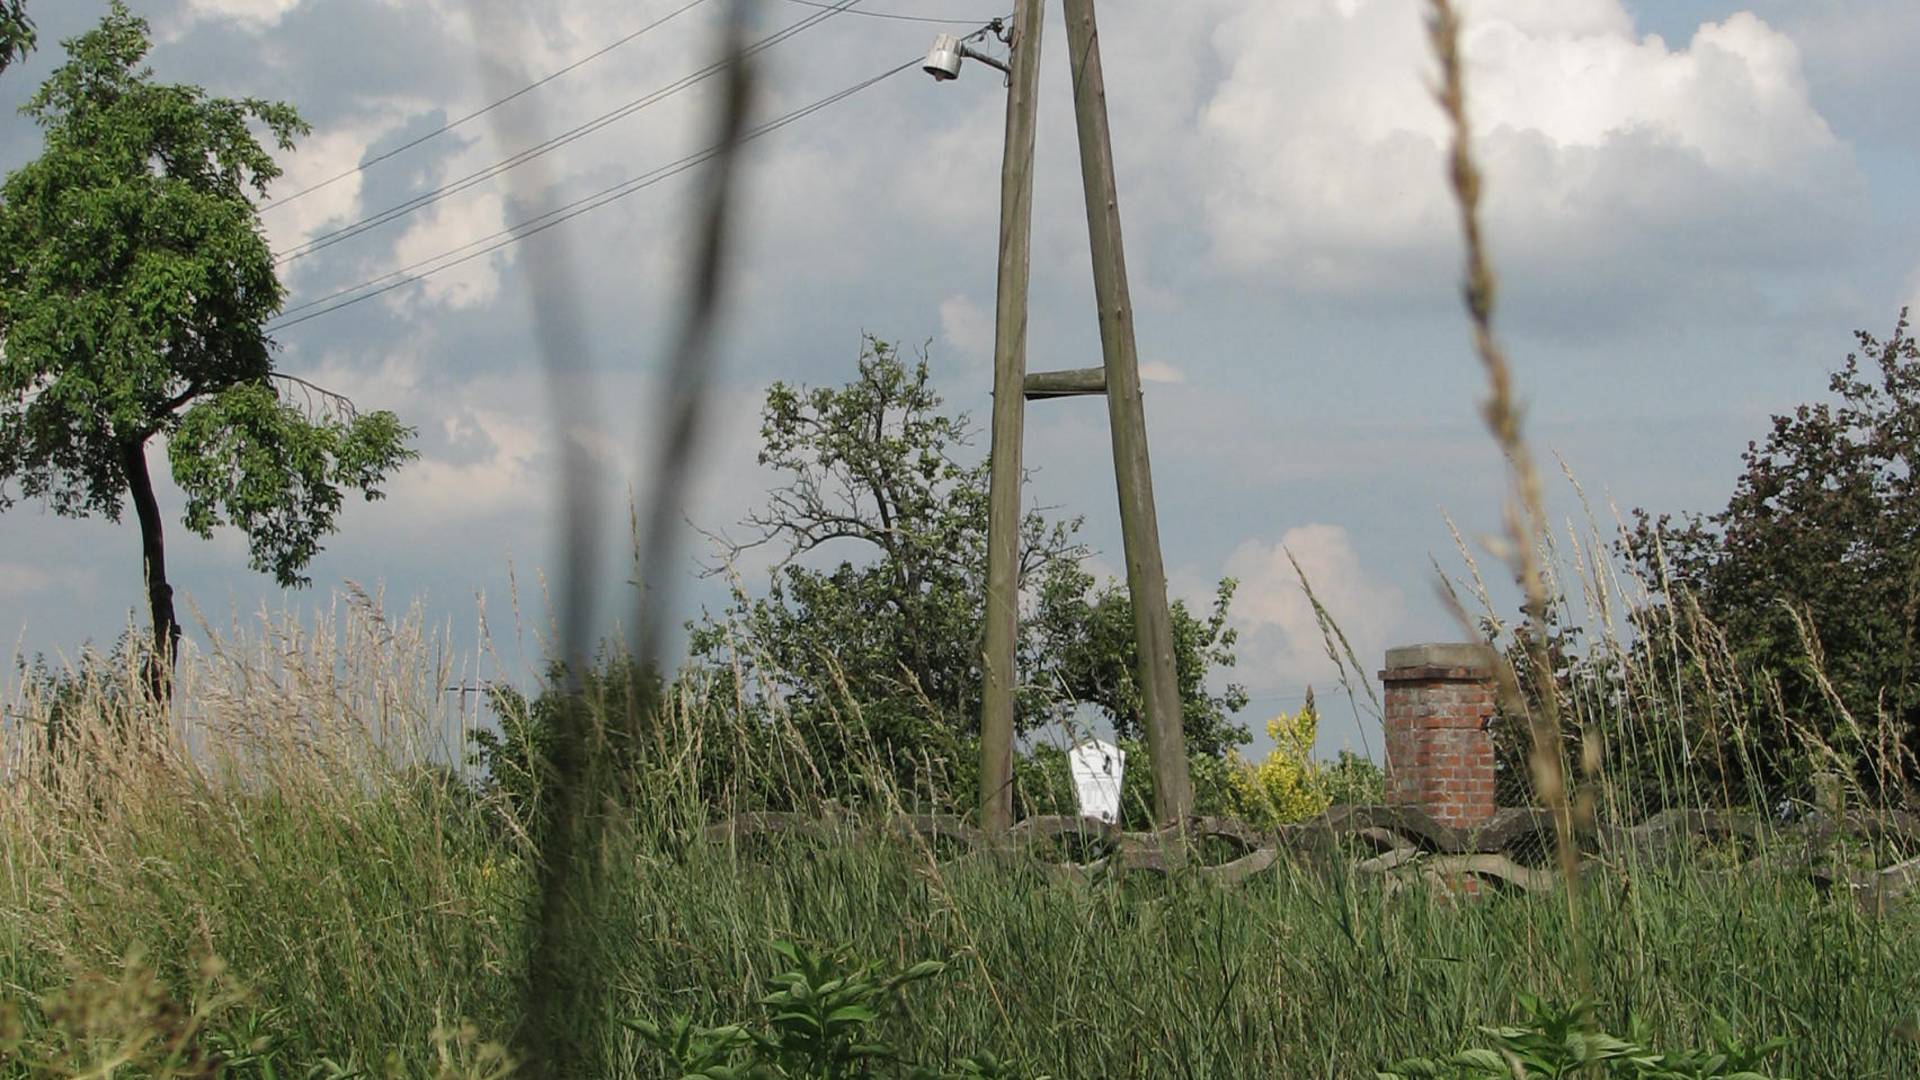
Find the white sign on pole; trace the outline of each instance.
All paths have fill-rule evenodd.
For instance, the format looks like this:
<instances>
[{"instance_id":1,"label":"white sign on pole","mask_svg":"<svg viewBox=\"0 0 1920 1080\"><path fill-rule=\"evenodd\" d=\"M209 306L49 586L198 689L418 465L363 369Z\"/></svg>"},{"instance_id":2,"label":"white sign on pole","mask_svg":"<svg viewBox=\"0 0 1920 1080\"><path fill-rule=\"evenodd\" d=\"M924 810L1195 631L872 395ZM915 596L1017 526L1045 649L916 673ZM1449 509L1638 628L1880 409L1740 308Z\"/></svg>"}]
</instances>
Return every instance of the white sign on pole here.
<instances>
[{"instance_id":1,"label":"white sign on pole","mask_svg":"<svg viewBox=\"0 0 1920 1080\"><path fill-rule=\"evenodd\" d=\"M1097 739L1075 746L1070 752L1070 767L1081 816L1098 819L1111 824L1119 820L1121 786L1124 766L1125 753L1112 744Z\"/></svg>"}]
</instances>

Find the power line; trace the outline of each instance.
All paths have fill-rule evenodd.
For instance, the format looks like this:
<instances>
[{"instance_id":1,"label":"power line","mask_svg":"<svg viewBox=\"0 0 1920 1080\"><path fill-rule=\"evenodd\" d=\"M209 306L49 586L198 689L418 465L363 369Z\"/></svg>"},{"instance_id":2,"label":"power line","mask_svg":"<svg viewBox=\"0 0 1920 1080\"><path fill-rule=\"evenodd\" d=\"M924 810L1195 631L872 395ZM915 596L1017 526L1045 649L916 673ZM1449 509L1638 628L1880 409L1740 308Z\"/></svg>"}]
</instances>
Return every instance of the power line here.
<instances>
[{"instance_id":1,"label":"power line","mask_svg":"<svg viewBox=\"0 0 1920 1080\"><path fill-rule=\"evenodd\" d=\"M910 15L897 13L865 10L856 10L848 13L868 18L906 22L963 26L976 26L981 21L977 18L965 19L956 19ZM833 6L823 0L787 0L787 2L804 6L824 9Z\"/></svg>"},{"instance_id":2,"label":"power line","mask_svg":"<svg viewBox=\"0 0 1920 1080\"><path fill-rule=\"evenodd\" d=\"M1250 696L1247 700L1247 707L1262 705L1299 703L1303 704L1307 698L1306 693L1296 693L1292 694L1271 694Z\"/></svg>"},{"instance_id":3,"label":"power line","mask_svg":"<svg viewBox=\"0 0 1920 1080\"><path fill-rule=\"evenodd\" d=\"M733 61L729 58L714 62L659 89L627 103L549 139L467 175L340 228L316 236L277 258L276 265L283 265L358 236L443 199L462 192L601 129L720 73ZM769 49L855 5L862 0L840 0L830 9L818 12L748 45L744 55L750 56Z\"/></svg>"},{"instance_id":4,"label":"power line","mask_svg":"<svg viewBox=\"0 0 1920 1080\"><path fill-rule=\"evenodd\" d=\"M629 196L717 157L726 149L717 144L484 237L352 287L283 311L281 320L266 328L269 333L281 331L420 281L540 233L579 216ZM922 63L918 57L744 132L738 141L744 143L765 136Z\"/></svg>"},{"instance_id":5,"label":"power line","mask_svg":"<svg viewBox=\"0 0 1920 1080\"><path fill-rule=\"evenodd\" d=\"M731 56L708 65L661 88L479 170L338 229L317 236L276 257L276 265L284 265L363 234L406 215L471 188L599 130L719 74L736 61ZM841 0L747 46L742 56L752 56L772 48L853 7L863 0Z\"/></svg>"},{"instance_id":6,"label":"power line","mask_svg":"<svg viewBox=\"0 0 1920 1080\"><path fill-rule=\"evenodd\" d=\"M470 112L406 143L368 159L355 166L272 202L262 209L263 213L280 208L427 142L517 99L635 40L680 15L708 0L692 0L682 6L568 65L557 70L518 90Z\"/></svg>"}]
</instances>

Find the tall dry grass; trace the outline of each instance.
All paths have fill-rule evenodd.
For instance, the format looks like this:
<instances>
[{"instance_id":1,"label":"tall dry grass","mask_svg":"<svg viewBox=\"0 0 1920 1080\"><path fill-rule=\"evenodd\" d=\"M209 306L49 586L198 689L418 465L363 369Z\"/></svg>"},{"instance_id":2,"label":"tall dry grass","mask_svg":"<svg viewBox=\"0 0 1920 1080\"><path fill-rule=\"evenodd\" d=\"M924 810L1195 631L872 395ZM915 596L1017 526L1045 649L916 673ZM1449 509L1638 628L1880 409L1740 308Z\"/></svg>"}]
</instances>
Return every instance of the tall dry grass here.
<instances>
[{"instance_id":1,"label":"tall dry grass","mask_svg":"<svg viewBox=\"0 0 1920 1080\"><path fill-rule=\"evenodd\" d=\"M887 1038L936 1066L986 1050L1030 1077L1360 1075L1395 1058L1470 1044L1479 1024L1512 1020L1518 993L1594 997L1611 1024L1641 1023L1654 1046L1701 1046L1723 1017L1743 1039L1790 1035L1783 1075L1906 1076L1920 1064L1915 1047L1894 1036L1913 1008L1920 939L1912 911L1871 918L1841 897L1822 896L1795 864L1714 845L1672 864L1611 855L1588 867L1581 897L1591 970L1580 978L1566 960L1571 924L1562 898L1494 895L1462 905L1333 867L1291 863L1240 887L1215 887L1188 873L1066 884L1019 858L967 857L865 831L831 842L773 841L742 850L704 840L698 826L729 807L700 804L702 747L739 738L727 700L679 689L639 764L652 797L644 815L610 819L595 861L604 884L574 957L581 993L562 1014L589 1076L652 1076L659 1067L619 1021L686 1014L709 1025L752 1015L778 964L769 944L786 939L895 964L942 957L948 974L914 988ZM180 705L166 718L138 715L139 665L91 670L53 753L41 737L54 703L30 685L12 688L5 748L11 776L0 799L0 991L19 1019L0 1076L189 1075L221 1059L231 1075L497 1075L517 1034L536 916L530 823L450 763L464 717L442 690L460 669L416 616L390 618L368 599L349 599L310 627L269 619L182 656ZM801 791L806 767L767 753L745 764ZM909 809L910 797L888 799L876 756L874 815ZM1593 719L1624 731L1636 720L1610 711Z\"/></svg>"}]
</instances>

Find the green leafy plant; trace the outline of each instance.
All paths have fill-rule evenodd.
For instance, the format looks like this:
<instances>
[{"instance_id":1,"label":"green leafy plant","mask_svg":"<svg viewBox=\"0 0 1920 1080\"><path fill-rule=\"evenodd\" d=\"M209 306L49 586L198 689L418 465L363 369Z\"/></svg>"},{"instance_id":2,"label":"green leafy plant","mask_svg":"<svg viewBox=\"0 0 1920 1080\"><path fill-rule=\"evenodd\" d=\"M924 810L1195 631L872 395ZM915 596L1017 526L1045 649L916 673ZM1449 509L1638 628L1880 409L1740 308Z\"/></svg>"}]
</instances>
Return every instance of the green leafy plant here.
<instances>
[{"instance_id":1,"label":"green leafy plant","mask_svg":"<svg viewBox=\"0 0 1920 1080\"><path fill-rule=\"evenodd\" d=\"M1324 812L1332 799L1323 782L1323 768L1311 758L1319 717L1310 689L1306 703L1296 714L1280 713L1267 723L1267 732L1274 745L1268 756L1258 763L1241 760L1236 753L1231 759L1232 810L1260 828L1304 820Z\"/></svg>"},{"instance_id":2,"label":"green leafy plant","mask_svg":"<svg viewBox=\"0 0 1920 1080\"><path fill-rule=\"evenodd\" d=\"M709 1028L696 1026L688 1016L680 1015L661 1025L645 1019L630 1019L622 1022L667 1061L671 1074L687 1080L732 1080L760 1075L753 1063L736 1063L736 1059L752 1051L755 1043L742 1025L732 1024Z\"/></svg>"},{"instance_id":3,"label":"green leafy plant","mask_svg":"<svg viewBox=\"0 0 1920 1080\"><path fill-rule=\"evenodd\" d=\"M788 967L770 979L776 989L761 1000L769 1014L763 1030L737 1023L701 1028L683 1014L662 1023L641 1019L622 1022L670 1065L674 1075L691 1080L743 1080L748 1077L789 1080L835 1080L870 1076L882 1065L898 1066L914 1076L931 1078L937 1075L908 1061L876 1029L905 986L938 976L946 964L928 959L891 975L881 975L876 964L853 964L837 954L817 954L796 942L775 942L772 948ZM966 1059L958 1077L993 1078L1013 1075L994 1058L985 1056Z\"/></svg>"},{"instance_id":4,"label":"green leafy plant","mask_svg":"<svg viewBox=\"0 0 1920 1080\"><path fill-rule=\"evenodd\" d=\"M1523 1024L1480 1029L1495 1045L1465 1049L1445 1058L1409 1057L1376 1074L1379 1080L1554 1080L1573 1077L1631 1078L1638 1080L1765 1080L1764 1063L1787 1044L1781 1038L1752 1047L1740 1047L1725 1023L1715 1022L1714 1049L1663 1054L1651 1051L1637 1038L1621 1038L1599 1029L1592 1005L1581 1003L1558 1009L1529 994L1518 995L1527 1016Z\"/></svg>"},{"instance_id":5,"label":"green leafy plant","mask_svg":"<svg viewBox=\"0 0 1920 1080\"><path fill-rule=\"evenodd\" d=\"M771 1010L772 1035L758 1040L762 1051L780 1067L782 1075L816 1077L828 1080L866 1074L872 1064L898 1060L898 1054L873 1031L881 1016L880 1007L889 1002L902 986L936 976L946 968L940 961L922 961L900 973L882 978L871 964L849 967L838 957L814 955L796 943L776 942L772 948L793 967L772 978L779 989L762 1002Z\"/></svg>"}]
</instances>

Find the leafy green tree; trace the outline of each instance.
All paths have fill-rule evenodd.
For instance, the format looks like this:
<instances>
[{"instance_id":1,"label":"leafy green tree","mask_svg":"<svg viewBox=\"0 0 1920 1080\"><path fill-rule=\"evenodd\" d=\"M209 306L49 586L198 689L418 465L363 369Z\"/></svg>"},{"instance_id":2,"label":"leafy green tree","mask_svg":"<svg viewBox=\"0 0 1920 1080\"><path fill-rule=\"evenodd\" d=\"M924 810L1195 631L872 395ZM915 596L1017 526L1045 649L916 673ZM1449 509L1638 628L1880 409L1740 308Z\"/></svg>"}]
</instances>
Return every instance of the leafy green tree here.
<instances>
[{"instance_id":1,"label":"leafy green tree","mask_svg":"<svg viewBox=\"0 0 1920 1080\"><path fill-rule=\"evenodd\" d=\"M0 5L0 72L23 58L37 44L34 24L24 10L24 0L5 0Z\"/></svg>"},{"instance_id":2,"label":"leafy green tree","mask_svg":"<svg viewBox=\"0 0 1920 1080\"><path fill-rule=\"evenodd\" d=\"M1093 577L1074 559L1048 565L1030 631L1036 638L1030 648L1043 685L1053 692L1046 697L1049 715L1060 718L1075 705L1095 705L1111 722L1117 739L1145 741L1144 703L1138 681L1139 659L1129 595L1122 584L1110 581L1096 589ZM1237 582L1230 578L1218 582L1212 609L1205 618L1195 617L1179 599L1171 604L1183 728L1190 755L1217 758L1250 740L1247 729L1232 719L1249 701L1244 686L1230 683L1217 695L1206 686L1210 673L1235 666L1236 632L1227 621Z\"/></svg>"},{"instance_id":3,"label":"leafy green tree","mask_svg":"<svg viewBox=\"0 0 1920 1080\"><path fill-rule=\"evenodd\" d=\"M347 488L377 499L382 479L412 454L404 445L411 433L390 412L356 413L351 403L275 371L265 325L284 297L248 188L258 196L281 171L249 126L259 122L282 151L308 128L286 104L210 97L198 87L158 83L143 62L150 48L148 25L116 1L98 28L64 43L69 56L23 108L46 133L42 156L8 176L0 193L0 484L17 479L21 496L45 500L63 516L118 519L128 498L137 513L154 638L153 689L163 691L180 631L166 574L162 518L146 456L150 440L164 438L175 481L186 492L185 526L203 539L224 522L248 535L252 565L288 587L308 583L302 572L330 530ZM15 497L0 487L0 509Z\"/></svg>"},{"instance_id":4,"label":"leafy green tree","mask_svg":"<svg viewBox=\"0 0 1920 1080\"><path fill-rule=\"evenodd\" d=\"M964 464L955 457L970 437L965 418L944 414L924 359L910 367L887 342L865 340L855 380L840 388L771 387L763 412L761 462L786 480L744 524L752 536L725 549L727 561L763 546L780 552L764 597L739 592L726 616L694 627L693 652L703 662L727 669L729 651L739 652L746 667L777 682L779 708L800 719L814 759L846 766L871 747L908 750L924 764L929 756L970 773L970 754L960 738L978 719L987 493L985 463ZM1031 511L1022 521L1022 582L1072 551L1076 523L1054 523ZM898 776L915 776L918 765L904 758L888 767ZM845 556L838 564L818 565L833 554Z\"/></svg>"},{"instance_id":5,"label":"leafy green tree","mask_svg":"<svg viewBox=\"0 0 1920 1080\"><path fill-rule=\"evenodd\" d=\"M754 598L739 590L729 611L692 628L695 659L726 672L736 659L766 682L740 689L749 707L780 710L807 739L816 762L877 764L903 786L964 805L973 779L980 692L987 494L987 464L958 459L971 434L965 417L944 413L924 358L910 366L888 343L867 339L855 379L842 388L771 388L763 415L761 462L783 475L784 482L746 523L753 536L727 549L729 559L764 545L780 552L767 592ZM1111 584L1098 591L1080 565L1085 549L1074 540L1080 521L1056 521L1037 509L1022 518L1020 582L1037 600L1023 622L1015 723L1027 732L1085 703L1102 709L1123 737L1138 733L1140 716L1131 621L1124 591ZM1228 718L1246 699L1237 686L1213 696L1204 688L1213 669L1232 664L1233 635L1225 620L1233 583L1224 581L1211 617L1197 619L1176 605L1173 621L1189 746L1199 755L1218 755L1247 738ZM928 787L928 762L942 765L946 781Z\"/></svg>"},{"instance_id":6,"label":"leafy green tree","mask_svg":"<svg viewBox=\"0 0 1920 1080\"><path fill-rule=\"evenodd\" d=\"M1752 782L1751 799L1771 800L1812 765L1847 764L1866 791L1891 798L1918 779L1913 756L1920 740L1920 680L1916 680L1916 630L1920 630L1920 351L1903 310L1890 339L1857 332L1858 347L1829 379L1834 401L1808 404L1772 418L1770 431L1743 454L1744 470L1725 509L1711 515L1653 518L1641 511L1629 546L1650 581L1671 582L1672 601L1640 614L1643 640L1659 642L1672 626L1697 647L1681 674L1691 680L1695 708L1717 695L1748 716L1742 742L1752 761L1728 761L1729 751L1709 738L1693 738L1686 749L1696 762L1721 771L1730 790ZM1717 674L1702 665L1724 652L1742 686L1706 686Z\"/></svg>"}]
</instances>

